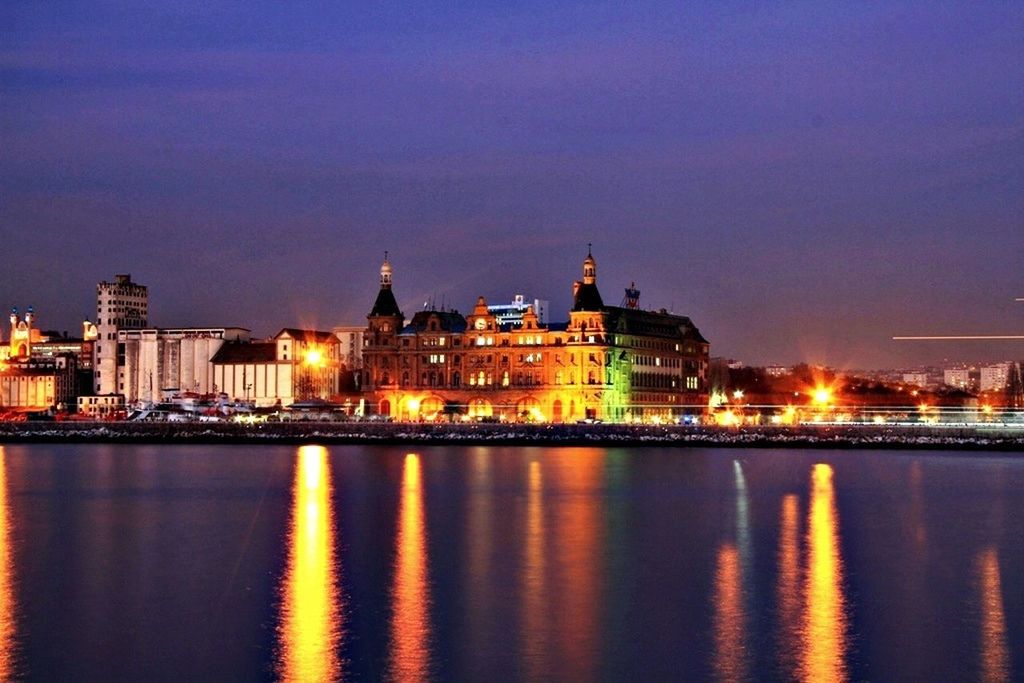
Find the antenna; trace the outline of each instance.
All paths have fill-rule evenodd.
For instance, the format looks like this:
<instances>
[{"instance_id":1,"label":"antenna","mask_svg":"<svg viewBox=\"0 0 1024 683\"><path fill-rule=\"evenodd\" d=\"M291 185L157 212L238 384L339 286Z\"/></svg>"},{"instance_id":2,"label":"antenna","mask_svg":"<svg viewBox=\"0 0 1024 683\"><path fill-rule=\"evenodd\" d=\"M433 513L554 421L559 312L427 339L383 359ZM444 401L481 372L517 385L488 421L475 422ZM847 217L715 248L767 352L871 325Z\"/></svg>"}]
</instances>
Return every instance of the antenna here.
<instances>
[{"instance_id":1,"label":"antenna","mask_svg":"<svg viewBox=\"0 0 1024 683\"><path fill-rule=\"evenodd\" d=\"M629 309L639 309L639 301L641 292L636 287L636 283L631 281L631 285L625 289L625 293L622 304L622 307Z\"/></svg>"}]
</instances>

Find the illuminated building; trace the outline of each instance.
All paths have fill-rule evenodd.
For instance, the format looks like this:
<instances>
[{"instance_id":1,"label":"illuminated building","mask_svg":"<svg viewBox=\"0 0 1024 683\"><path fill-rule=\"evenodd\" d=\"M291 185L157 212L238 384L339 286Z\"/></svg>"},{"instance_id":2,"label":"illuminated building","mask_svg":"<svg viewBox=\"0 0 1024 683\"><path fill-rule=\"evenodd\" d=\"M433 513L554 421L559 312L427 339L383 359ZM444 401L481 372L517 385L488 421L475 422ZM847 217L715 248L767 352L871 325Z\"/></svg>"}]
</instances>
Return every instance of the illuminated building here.
<instances>
[{"instance_id":1,"label":"illuminated building","mask_svg":"<svg viewBox=\"0 0 1024 683\"><path fill-rule=\"evenodd\" d=\"M708 400L707 380L709 345L687 316L605 305L596 283L596 262L589 252L583 264L583 280L575 283L569 322L542 324L531 305L523 314L521 324L502 324L481 296L468 317L451 310L427 310L416 313L407 324L392 291L392 267L386 258L382 267L379 292L368 318L363 353L363 390L376 412L403 420L438 419L443 417L564 422L588 419L623 421L634 419L673 420L686 413L701 413Z\"/></svg>"},{"instance_id":2,"label":"illuminated building","mask_svg":"<svg viewBox=\"0 0 1024 683\"><path fill-rule=\"evenodd\" d=\"M530 307L536 313L538 321L542 325L548 323L548 313L551 307L547 300L534 299L528 303L523 294L516 294L510 304L488 304L488 310L495 315L499 325L505 325L510 324L517 325L521 324L524 316Z\"/></svg>"},{"instance_id":3,"label":"illuminated building","mask_svg":"<svg viewBox=\"0 0 1024 683\"><path fill-rule=\"evenodd\" d=\"M270 341L253 343L236 341L224 343L212 358L214 392L224 392L231 400L251 402L258 406L289 405L300 400L316 399L327 400L338 394L342 364L340 360L340 342L334 334L321 331L285 328Z\"/></svg>"},{"instance_id":4,"label":"illuminated building","mask_svg":"<svg viewBox=\"0 0 1024 683\"><path fill-rule=\"evenodd\" d=\"M967 368L954 368L944 370L943 375L943 380L945 385L964 390L967 390L971 385L970 370Z\"/></svg>"},{"instance_id":5,"label":"illuminated building","mask_svg":"<svg viewBox=\"0 0 1024 683\"><path fill-rule=\"evenodd\" d=\"M1006 388L1009 381L1011 363L1008 362L987 366L980 367L979 384L980 391L1000 391Z\"/></svg>"},{"instance_id":6,"label":"illuminated building","mask_svg":"<svg viewBox=\"0 0 1024 683\"><path fill-rule=\"evenodd\" d=\"M147 327L148 303L148 291L146 286L132 282L130 275L117 275L114 282L100 282L97 286L97 319L96 326L97 340L94 349L94 391L98 394L113 394L118 392L118 378L117 367L118 347L117 334L119 330L143 329Z\"/></svg>"},{"instance_id":7,"label":"illuminated building","mask_svg":"<svg viewBox=\"0 0 1024 683\"><path fill-rule=\"evenodd\" d=\"M364 335L366 330L366 326L339 326L332 328L332 332L340 341L340 357L346 368L350 370L356 370L362 368L362 352Z\"/></svg>"},{"instance_id":8,"label":"illuminated building","mask_svg":"<svg viewBox=\"0 0 1024 683\"><path fill-rule=\"evenodd\" d=\"M64 408L73 403L78 393L77 368L86 341L64 339L62 344L55 344L32 325L35 319L33 310L30 306L25 315L19 318L15 308L10 315L10 336L0 357L0 409L38 410L60 407Z\"/></svg>"},{"instance_id":9,"label":"illuminated building","mask_svg":"<svg viewBox=\"0 0 1024 683\"><path fill-rule=\"evenodd\" d=\"M226 341L249 341L249 330L235 327L193 328L122 330L117 331L117 366L118 380L117 393L122 394L129 405L138 402L160 402L163 392L194 392L200 394L213 393L213 368L212 359Z\"/></svg>"}]
</instances>

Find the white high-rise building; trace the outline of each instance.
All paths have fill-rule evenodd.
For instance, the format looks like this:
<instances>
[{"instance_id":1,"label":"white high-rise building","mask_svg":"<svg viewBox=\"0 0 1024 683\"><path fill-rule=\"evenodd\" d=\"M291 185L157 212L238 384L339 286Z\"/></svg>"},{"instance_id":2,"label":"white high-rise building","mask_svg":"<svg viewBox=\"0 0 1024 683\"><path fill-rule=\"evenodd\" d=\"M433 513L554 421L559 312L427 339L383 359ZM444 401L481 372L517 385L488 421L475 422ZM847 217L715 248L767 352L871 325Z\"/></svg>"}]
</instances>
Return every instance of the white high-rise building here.
<instances>
[{"instance_id":1,"label":"white high-rise building","mask_svg":"<svg viewBox=\"0 0 1024 683\"><path fill-rule=\"evenodd\" d=\"M980 370L980 391L999 391L1005 389L1008 383L1010 368L1011 363L1002 363L989 366L983 366Z\"/></svg>"},{"instance_id":2,"label":"white high-rise building","mask_svg":"<svg viewBox=\"0 0 1024 683\"><path fill-rule=\"evenodd\" d=\"M537 299L527 300L523 294L516 294L510 304L493 304L487 306L489 312L495 316L499 325L511 324L518 325L522 324L523 317L528 307L532 307L534 312L537 316L539 323L543 325L548 323L548 317L549 301Z\"/></svg>"},{"instance_id":3,"label":"white high-rise building","mask_svg":"<svg viewBox=\"0 0 1024 683\"><path fill-rule=\"evenodd\" d=\"M902 374L902 381L906 384L922 387L927 387L929 384L928 373L924 372L911 372Z\"/></svg>"},{"instance_id":4,"label":"white high-rise building","mask_svg":"<svg viewBox=\"0 0 1024 683\"><path fill-rule=\"evenodd\" d=\"M114 282L103 281L97 284L97 318L96 329L98 336L94 346L93 366L94 370L94 390L96 394L112 394L119 393L117 368L118 348L117 334L119 330L142 329L148 327L148 291L146 286L132 282L130 274L117 275Z\"/></svg>"},{"instance_id":5,"label":"white high-rise building","mask_svg":"<svg viewBox=\"0 0 1024 683\"><path fill-rule=\"evenodd\" d=\"M965 390L970 387L970 373L968 368L955 368L953 369L945 369L943 375L944 384L953 387Z\"/></svg>"},{"instance_id":6,"label":"white high-rise building","mask_svg":"<svg viewBox=\"0 0 1024 683\"><path fill-rule=\"evenodd\" d=\"M362 361L363 341L366 330L366 324L358 326L337 326L332 329L332 333L341 341L340 354L341 360L348 370L358 370L362 368Z\"/></svg>"}]
</instances>

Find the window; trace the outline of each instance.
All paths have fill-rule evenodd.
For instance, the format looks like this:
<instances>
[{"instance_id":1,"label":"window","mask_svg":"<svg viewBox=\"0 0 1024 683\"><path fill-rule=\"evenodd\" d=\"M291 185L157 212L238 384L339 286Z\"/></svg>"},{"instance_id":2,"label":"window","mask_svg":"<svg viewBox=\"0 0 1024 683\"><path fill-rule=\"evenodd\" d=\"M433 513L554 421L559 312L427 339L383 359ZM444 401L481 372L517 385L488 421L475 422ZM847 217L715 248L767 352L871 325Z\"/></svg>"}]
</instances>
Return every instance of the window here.
<instances>
[{"instance_id":1,"label":"window","mask_svg":"<svg viewBox=\"0 0 1024 683\"><path fill-rule=\"evenodd\" d=\"M555 374L555 384L557 385L561 385L563 380L563 375L561 370L557 370Z\"/></svg>"}]
</instances>

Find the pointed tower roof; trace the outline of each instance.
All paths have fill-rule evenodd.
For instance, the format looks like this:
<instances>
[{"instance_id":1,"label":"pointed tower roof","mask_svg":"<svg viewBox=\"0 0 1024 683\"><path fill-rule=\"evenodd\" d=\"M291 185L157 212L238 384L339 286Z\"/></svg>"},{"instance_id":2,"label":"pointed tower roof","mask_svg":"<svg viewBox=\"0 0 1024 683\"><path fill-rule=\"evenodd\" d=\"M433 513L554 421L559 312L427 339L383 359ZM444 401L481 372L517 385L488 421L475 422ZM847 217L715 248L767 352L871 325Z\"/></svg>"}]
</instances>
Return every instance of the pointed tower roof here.
<instances>
[{"instance_id":1,"label":"pointed tower roof","mask_svg":"<svg viewBox=\"0 0 1024 683\"><path fill-rule=\"evenodd\" d=\"M396 300L392 291L392 276L393 270L388 258L388 253L385 252L384 261L380 270L380 289L372 309L368 317L383 316L403 317Z\"/></svg>"},{"instance_id":2,"label":"pointed tower roof","mask_svg":"<svg viewBox=\"0 0 1024 683\"><path fill-rule=\"evenodd\" d=\"M588 253L583 262L583 279L575 289L573 311L601 311L604 306L603 301L596 284L596 262L591 252L591 245L588 243Z\"/></svg>"}]
</instances>

